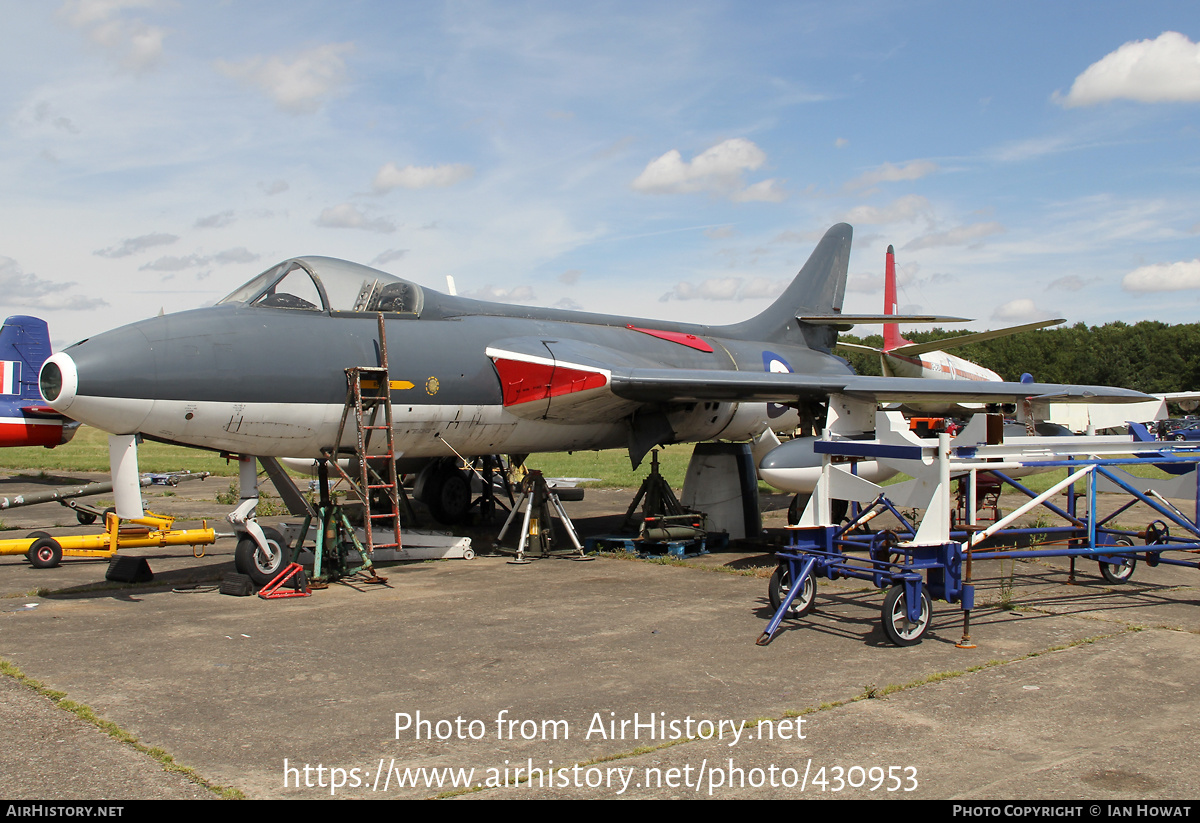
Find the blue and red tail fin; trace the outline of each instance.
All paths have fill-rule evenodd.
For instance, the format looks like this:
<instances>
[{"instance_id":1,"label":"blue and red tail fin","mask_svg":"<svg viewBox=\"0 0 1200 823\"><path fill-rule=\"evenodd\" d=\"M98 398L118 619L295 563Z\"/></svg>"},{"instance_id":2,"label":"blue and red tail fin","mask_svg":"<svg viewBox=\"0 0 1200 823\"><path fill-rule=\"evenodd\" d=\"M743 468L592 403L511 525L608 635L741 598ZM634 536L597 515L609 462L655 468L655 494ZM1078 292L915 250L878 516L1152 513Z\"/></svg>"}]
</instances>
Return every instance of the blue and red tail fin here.
<instances>
[{"instance_id":1,"label":"blue and red tail fin","mask_svg":"<svg viewBox=\"0 0 1200 823\"><path fill-rule=\"evenodd\" d=\"M7 318L0 330L0 397L11 399L19 398L34 406L45 406L38 386L39 373L43 363L52 353L47 322L32 316L15 315Z\"/></svg>"}]
</instances>

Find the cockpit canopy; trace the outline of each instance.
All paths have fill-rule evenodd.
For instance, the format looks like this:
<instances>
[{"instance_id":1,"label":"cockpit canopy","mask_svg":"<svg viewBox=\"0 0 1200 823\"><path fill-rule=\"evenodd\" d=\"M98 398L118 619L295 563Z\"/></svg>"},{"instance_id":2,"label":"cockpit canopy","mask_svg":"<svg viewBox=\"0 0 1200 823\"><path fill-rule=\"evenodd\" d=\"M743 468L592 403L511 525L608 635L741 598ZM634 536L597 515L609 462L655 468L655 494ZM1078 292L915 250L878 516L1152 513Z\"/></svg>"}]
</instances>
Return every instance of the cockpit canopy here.
<instances>
[{"instance_id":1,"label":"cockpit canopy","mask_svg":"<svg viewBox=\"0 0 1200 823\"><path fill-rule=\"evenodd\" d=\"M420 316L425 294L419 285L363 265L327 257L306 257L289 260L272 267L221 300L218 304L243 303L259 307L314 311L345 312L380 312Z\"/></svg>"}]
</instances>

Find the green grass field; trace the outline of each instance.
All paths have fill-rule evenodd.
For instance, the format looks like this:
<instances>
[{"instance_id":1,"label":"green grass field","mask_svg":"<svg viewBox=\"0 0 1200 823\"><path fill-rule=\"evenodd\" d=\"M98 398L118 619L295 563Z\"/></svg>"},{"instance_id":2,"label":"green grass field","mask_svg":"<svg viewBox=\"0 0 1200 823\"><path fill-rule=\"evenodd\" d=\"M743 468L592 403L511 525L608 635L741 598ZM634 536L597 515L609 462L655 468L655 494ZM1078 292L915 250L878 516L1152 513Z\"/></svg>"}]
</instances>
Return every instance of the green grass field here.
<instances>
[{"instance_id":1,"label":"green grass field","mask_svg":"<svg viewBox=\"0 0 1200 823\"><path fill-rule=\"evenodd\" d=\"M82 425L70 443L51 449L36 447L0 449L0 469L28 472L105 472L109 470L108 437L104 432ZM549 477L586 477L600 480L586 485L613 487L637 487L649 470L650 460L649 454L637 472L631 469L626 450L532 455L527 462L527 468L542 470ZM161 472L187 470L195 472L206 471L216 475L237 477L238 464L223 459L213 452L146 441L139 448L139 469L144 472ZM692 449L690 445L677 445L659 451L660 469L673 487L681 488Z\"/></svg>"},{"instance_id":2,"label":"green grass field","mask_svg":"<svg viewBox=\"0 0 1200 823\"><path fill-rule=\"evenodd\" d=\"M105 472L109 470L108 441L106 433L83 425L69 444L52 449L37 447L0 449L0 469L28 472ZM599 478L583 485L600 487L637 488L650 470L649 454L636 471L632 469L625 449L615 450L540 454L530 456L526 464L528 468L541 470L547 477L570 477ZM216 453L147 441L139 447L139 469L144 472L162 472L184 470L236 477L238 470L236 463L222 459ZM692 450L691 444L679 444L659 450L660 471L674 489L681 489ZM1043 491L1066 476L1065 468L1028 477L1021 481L1036 492ZM1168 476L1153 466L1141 466L1130 472L1140 477L1159 478ZM908 478L901 476L888 483L893 483ZM766 485L760 483L760 489L769 490Z\"/></svg>"}]
</instances>

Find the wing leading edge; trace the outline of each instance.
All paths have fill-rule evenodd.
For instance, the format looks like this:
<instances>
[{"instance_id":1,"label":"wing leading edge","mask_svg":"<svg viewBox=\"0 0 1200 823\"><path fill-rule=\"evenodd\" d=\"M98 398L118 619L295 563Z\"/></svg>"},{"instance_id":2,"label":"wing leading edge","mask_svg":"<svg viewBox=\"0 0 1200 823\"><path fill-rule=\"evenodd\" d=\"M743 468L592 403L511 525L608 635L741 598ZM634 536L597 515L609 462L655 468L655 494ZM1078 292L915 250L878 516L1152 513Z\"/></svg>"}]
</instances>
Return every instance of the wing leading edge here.
<instances>
[{"instance_id":1,"label":"wing leading edge","mask_svg":"<svg viewBox=\"0 0 1200 823\"><path fill-rule=\"evenodd\" d=\"M1009 403L1028 398L1055 402L1118 403L1145 401L1152 398L1140 392L1112 387L1037 383L963 381L828 374L822 375L736 371L637 368L611 371L611 390L616 396L636 402L655 403L713 401L768 402L785 403L800 400L823 399L831 394L841 394L857 399L885 403L924 402Z\"/></svg>"}]
</instances>

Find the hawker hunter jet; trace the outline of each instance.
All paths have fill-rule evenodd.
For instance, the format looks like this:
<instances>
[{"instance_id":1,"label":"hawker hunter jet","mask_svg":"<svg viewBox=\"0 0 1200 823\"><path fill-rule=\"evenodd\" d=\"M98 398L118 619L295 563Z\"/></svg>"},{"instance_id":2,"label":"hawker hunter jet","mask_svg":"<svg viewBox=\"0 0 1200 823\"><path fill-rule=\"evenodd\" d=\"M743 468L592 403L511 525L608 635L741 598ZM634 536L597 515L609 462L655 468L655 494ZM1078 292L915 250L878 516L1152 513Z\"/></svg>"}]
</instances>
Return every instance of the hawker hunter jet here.
<instances>
[{"instance_id":1,"label":"hawker hunter jet","mask_svg":"<svg viewBox=\"0 0 1200 823\"><path fill-rule=\"evenodd\" d=\"M770 428L782 430L826 420L825 405L833 394L864 401L937 401L1010 402L1024 397L1144 399L1138 392L1094 387L857 376L833 351L838 331L864 319L841 314L852 233L850 225L838 224L827 232L797 276L775 302L749 321L711 326L491 303L441 293L366 266L323 257L295 257L267 270L213 306L149 319L81 341L49 358L41 373L41 390L54 410L109 432L253 456L322 458L354 448L352 429L336 444L347 392L347 367L380 365L378 315L385 317L396 454L402 459L440 465L423 497L437 499L447 483L462 483L461 472L443 469L461 457L626 447L635 466L655 444L721 439L745 440Z\"/></svg>"},{"instance_id":2,"label":"hawker hunter jet","mask_svg":"<svg viewBox=\"0 0 1200 823\"><path fill-rule=\"evenodd\" d=\"M38 388L38 371L51 353L47 322L32 316L14 315L7 318L0 330L0 359L0 387L0 447L43 446L50 448L66 443L73 437L78 425L47 406Z\"/></svg>"}]
</instances>

